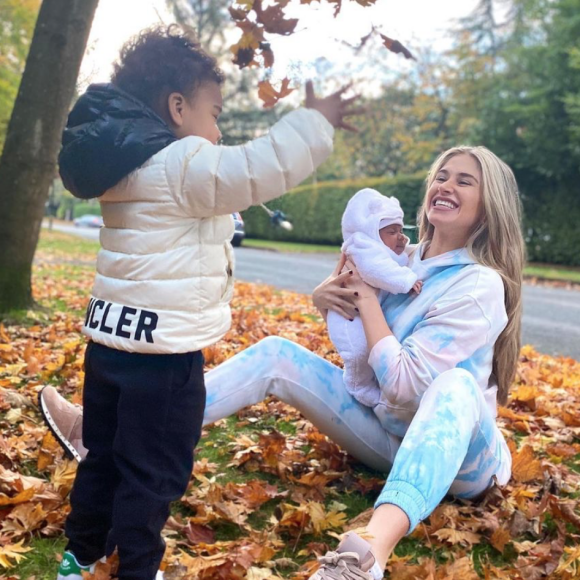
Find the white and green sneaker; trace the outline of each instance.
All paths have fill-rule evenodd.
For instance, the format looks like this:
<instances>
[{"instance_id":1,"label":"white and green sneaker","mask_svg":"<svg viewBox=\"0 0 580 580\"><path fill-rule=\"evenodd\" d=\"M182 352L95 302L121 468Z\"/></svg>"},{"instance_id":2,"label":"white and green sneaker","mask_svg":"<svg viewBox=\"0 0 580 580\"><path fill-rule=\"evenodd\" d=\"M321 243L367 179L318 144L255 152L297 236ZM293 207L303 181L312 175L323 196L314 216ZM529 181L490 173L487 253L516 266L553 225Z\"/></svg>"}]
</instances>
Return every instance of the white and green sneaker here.
<instances>
[{"instance_id":1,"label":"white and green sneaker","mask_svg":"<svg viewBox=\"0 0 580 580\"><path fill-rule=\"evenodd\" d=\"M86 566L80 565L72 553L67 551L64 554L58 570L57 580L83 580L82 572L94 573L96 565L96 563Z\"/></svg>"}]
</instances>

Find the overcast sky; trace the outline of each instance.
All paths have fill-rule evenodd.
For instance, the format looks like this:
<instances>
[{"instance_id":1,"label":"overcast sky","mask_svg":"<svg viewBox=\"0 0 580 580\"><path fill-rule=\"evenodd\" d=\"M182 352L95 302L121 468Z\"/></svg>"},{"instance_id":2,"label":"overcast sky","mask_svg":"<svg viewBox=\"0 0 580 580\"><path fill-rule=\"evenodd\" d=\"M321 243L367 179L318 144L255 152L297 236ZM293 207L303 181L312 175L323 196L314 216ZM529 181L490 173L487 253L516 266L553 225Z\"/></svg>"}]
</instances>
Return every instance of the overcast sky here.
<instances>
[{"instance_id":1,"label":"overcast sky","mask_svg":"<svg viewBox=\"0 0 580 580\"><path fill-rule=\"evenodd\" d=\"M352 53L339 41L344 41L355 44L370 31L372 25L378 26L382 33L399 40L411 49L419 47L429 46L436 51L443 51L450 46L449 28L457 18L468 15L476 4L476 0L444 0L437 2L430 0L378 0L375 6L366 8L345 0L342 12L336 20L332 16L332 8L323 1L319 4L315 2L309 6L300 6L297 1L287 9L287 15L300 17L296 31L292 36L273 39L272 45L276 56L275 77L282 78L288 74L295 78L312 76L312 63L318 58L324 57L332 62L343 62L351 57ZM123 42L141 29L161 21L168 23L173 20L163 0L100 0L93 25L85 58L81 70L80 84L85 85L89 82L104 82L110 79L112 63L116 58ZM382 50L376 57L386 60L394 69L408 66L401 57Z\"/></svg>"}]
</instances>

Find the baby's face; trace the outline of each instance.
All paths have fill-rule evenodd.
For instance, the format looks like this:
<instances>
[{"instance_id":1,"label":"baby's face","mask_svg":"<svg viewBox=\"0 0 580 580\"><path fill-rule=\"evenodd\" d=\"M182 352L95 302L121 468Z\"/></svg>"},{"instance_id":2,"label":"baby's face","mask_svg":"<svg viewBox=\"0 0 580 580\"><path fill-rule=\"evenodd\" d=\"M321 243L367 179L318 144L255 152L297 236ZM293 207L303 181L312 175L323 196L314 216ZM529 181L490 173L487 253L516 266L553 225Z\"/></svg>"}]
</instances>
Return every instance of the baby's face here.
<instances>
[{"instance_id":1,"label":"baby's face","mask_svg":"<svg viewBox=\"0 0 580 580\"><path fill-rule=\"evenodd\" d=\"M379 232L380 237L383 243L398 255L402 254L406 246L408 239L403 233L401 225L396 224L392 224L380 229Z\"/></svg>"}]
</instances>

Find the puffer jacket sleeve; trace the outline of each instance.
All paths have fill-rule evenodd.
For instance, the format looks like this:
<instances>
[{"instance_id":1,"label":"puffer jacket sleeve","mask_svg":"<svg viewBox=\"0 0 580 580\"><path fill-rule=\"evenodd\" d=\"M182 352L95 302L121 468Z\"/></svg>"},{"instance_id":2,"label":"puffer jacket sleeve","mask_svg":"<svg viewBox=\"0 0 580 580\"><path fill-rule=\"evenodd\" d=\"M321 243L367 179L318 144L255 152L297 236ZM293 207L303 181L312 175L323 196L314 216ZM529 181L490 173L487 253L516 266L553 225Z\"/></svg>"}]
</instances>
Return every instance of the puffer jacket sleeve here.
<instances>
[{"instance_id":1,"label":"puffer jacket sleeve","mask_svg":"<svg viewBox=\"0 0 580 580\"><path fill-rule=\"evenodd\" d=\"M268 134L240 146L219 146L199 137L186 137L168 147L165 164L167 182L176 200L190 216L201 218L229 214L278 197L297 185L312 173L331 154L334 129L320 113L312 109L298 109L285 116L272 127Z\"/></svg>"}]
</instances>

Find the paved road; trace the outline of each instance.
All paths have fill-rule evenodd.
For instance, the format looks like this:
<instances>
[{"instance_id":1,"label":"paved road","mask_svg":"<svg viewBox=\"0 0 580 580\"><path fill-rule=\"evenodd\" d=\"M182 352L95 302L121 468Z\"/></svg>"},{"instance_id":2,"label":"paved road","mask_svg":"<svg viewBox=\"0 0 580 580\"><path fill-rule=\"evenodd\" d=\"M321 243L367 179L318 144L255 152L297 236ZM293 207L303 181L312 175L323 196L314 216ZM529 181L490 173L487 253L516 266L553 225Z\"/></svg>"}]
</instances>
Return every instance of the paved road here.
<instances>
[{"instance_id":1,"label":"paved road","mask_svg":"<svg viewBox=\"0 0 580 580\"><path fill-rule=\"evenodd\" d=\"M523 319L523 344L531 344L541 352L554 355L561 354L580 360L580 291L538 286L525 285L523 293L524 312ZM303 293L310 293L319 282L329 275L335 264L337 256L326 254L288 254L241 247L236 249L236 277L241 280L270 284L278 287ZM98 230L58 225L54 224L56 229L98 241Z\"/></svg>"}]
</instances>

